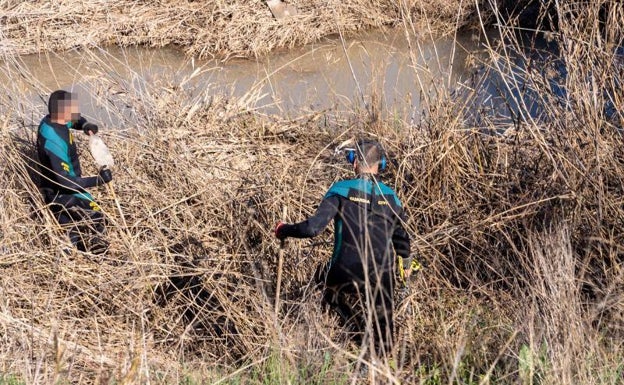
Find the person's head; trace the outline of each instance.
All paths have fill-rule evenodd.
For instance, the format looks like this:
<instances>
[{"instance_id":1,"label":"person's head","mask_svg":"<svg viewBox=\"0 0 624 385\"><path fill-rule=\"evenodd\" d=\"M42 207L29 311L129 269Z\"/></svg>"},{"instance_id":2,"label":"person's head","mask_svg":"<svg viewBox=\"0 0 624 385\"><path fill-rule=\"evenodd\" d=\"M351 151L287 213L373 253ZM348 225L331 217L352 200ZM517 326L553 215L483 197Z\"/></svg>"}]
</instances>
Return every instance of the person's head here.
<instances>
[{"instance_id":1,"label":"person's head","mask_svg":"<svg viewBox=\"0 0 624 385\"><path fill-rule=\"evenodd\" d=\"M376 174L385 168L386 159L383 149L379 143L375 141L365 140L359 140L356 144L355 148L349 153L347 155L348 160L353 164L356 174Z\"/></svg>"},{"instance_id":2,"label":"person's head","mask_svg":"<svg viewBox=\"0 0 624 385\"><path fill-rule=\"evenodd\" d=\"M79 104L76 95L64 90L57 90L50 95L48 105L48 110L52 121L62 124L65 124L71 121L76 121L80 119L80 115Z\"/></svg>"}]
</instances>

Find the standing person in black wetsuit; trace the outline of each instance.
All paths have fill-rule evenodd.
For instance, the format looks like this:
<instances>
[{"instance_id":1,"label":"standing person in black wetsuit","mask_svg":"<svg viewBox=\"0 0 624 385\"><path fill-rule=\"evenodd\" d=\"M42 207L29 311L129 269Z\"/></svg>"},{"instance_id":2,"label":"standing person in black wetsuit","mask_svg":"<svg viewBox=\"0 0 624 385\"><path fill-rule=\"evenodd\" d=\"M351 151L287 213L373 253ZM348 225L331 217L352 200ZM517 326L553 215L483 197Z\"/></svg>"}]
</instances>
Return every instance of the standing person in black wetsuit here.
<instances>
[{"instance_id":1,"label":"standing person in black wetsuit","mask_svg":"<svg viewBox=\"0 0 624 385\"><path fill-rule=\"evenodd\" d=\"M57 90L50 95L48 106L49 114L42 119L38 128L37 149L41 172L41 187L46 203L49 204L59 223L68 229L70 241L78 250L102 253L108 248L108 243L102 237L105 230L103 213L91 194L85 189L109 183L112 179L111 171L106 168L100 170L98 176L82 177L78 153L71 129L84 131L88 136L98 132L98 126L88 122L80 115L78 100L72 93L62 90Z\"/></svg>"},{"instance_id":2,"label":"standing person in black wetsuit","mask_svg":"<svg viewBox=\"0 0 624 385\"><path fill-rule=\"evenodd\" d=\"M364 335L372 337L378 356L389 355L392 351L394 326L393 313L394 305L393 301L395 260L394 252L403 259L403 266L411 267L410 248L410 239L403 226L404 216L402 204L393 190L378 180L378 171L385 169L386 161L381 144L371 141L359 141L355 147L346 151L348 161L353 164L357 178L336 182L326 193L315 214L303 222L292 224L278 223L275 229L277 239L314 237L322 231L333 218L335 227L334 253L324 274L325 292L324 301L339 314L346 325L354 329L358 340ZM405 272L407 278L411 273L409 267Z\"/></svg>"}]
</instances>

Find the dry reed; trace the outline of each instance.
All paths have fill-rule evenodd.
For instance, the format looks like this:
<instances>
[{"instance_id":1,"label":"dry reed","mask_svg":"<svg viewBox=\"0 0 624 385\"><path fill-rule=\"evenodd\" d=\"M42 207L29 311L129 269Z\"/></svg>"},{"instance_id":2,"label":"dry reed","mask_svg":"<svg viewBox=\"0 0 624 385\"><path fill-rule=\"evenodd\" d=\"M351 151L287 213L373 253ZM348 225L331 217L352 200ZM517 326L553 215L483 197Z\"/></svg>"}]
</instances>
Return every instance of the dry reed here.
<instances>
[{"instance_id":1,"label":"dry reed","mask_svg":"<svg viewBox=\"0 0 624 385\"><path fill-rule=\"evenodd\" d=\"M97 47L113 44L122 46L141 45L160 47L167 45L179 45L189 55L201 57L245 57L263 55L277 48L287 48L316 41L325 36L341 32L347 34L367 29L400 24L404 20L422 20L440 30L453 31L457 24L465 24L475 4L455 0L442 0L424 3L419 1L380 1L373 3L363 0L333 1L290 1L300 10L296 17L286 20L274 20L265 1L180 1L138 2L121 0L101 2L45 1L24 2L2 0L0 4L0 55L26 54L54 50L64 50L77 47Z\"/></svg>"},{"instance_id":2,"label":"dry reed","mask_svg":"<svg viewBox=\"0 0 624 385\"><path fill-rule=\"evenodd\" d=\"M611 101L622 112L622 72L609 47L622 43L621 4L609 8L605 35L593 33L587 25L600 19L600 3L576 10L563 5L558 41L566 47L560 54L567 66L566 99L552 93L548 73L528 70L520 73L545 106L540 120L526 114L501 135L491 122L477 128L465 126L462 100L449 95L431 105L421 126L373 119L363 111L356 120L335 118L329 127L320 113L289 120L258 116L246 102L202 95L198 97L166 80L147 82L139 78L125 81L105 73L90 82L94 98L128 126L101 133L116 157L115 186L121 213L105 188L94 193L110 217L111 249L103 259L81 254L63 255L60 250L67 242L35 189L34 130L23 122L35 106L14 100L24 95L7 84L1 100L10 113L2 118L0 169L3 187L0 191L0 372L12 373L25 382L127 383L222 382L346 383L368 380L354 366L359 354L336 325L336 320L323 312L312 279L316 266L329 257L329 231L312 242L290 242L286 245L280 314L274 312L278 246L270 231L286 205L292 221L310 215L319 199L333 181L350 174L345 164L331 149L348 137L364 134L381 139L394 162L384 179L397 190L408 210L408 227L414 236L414 250L427 266L398 305L398 369L381 368L380 381L414 383L621 384L624 301L622 267L624 172L620 115L606 115L603 107ZM94 173L82 141L84 171ZM6 66L17 78L23 71L17 62ZM506 29L508 47L516 47L515 35ZM182 37L176 43L199 49ZM119 106L135 111L130 120ZM95 56L91 59L102 69L107 65ZM211 43L209 52L219 52L219 43ZM109 102L110 94L117 94L120 102ZM183 7L199 7L191 1Z\"/></svg>"}]
</instances>

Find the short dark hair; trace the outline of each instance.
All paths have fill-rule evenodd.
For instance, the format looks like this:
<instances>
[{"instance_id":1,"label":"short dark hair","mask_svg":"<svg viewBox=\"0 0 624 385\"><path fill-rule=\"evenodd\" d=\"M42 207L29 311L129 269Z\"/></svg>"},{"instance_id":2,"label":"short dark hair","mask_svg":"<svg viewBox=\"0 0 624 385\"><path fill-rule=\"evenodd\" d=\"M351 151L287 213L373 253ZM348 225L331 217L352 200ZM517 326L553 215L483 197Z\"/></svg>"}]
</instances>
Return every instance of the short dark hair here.
<instances>
[{"instance_id":1,"label":"short dark hair","mask_svg":"<svg viewBox=\"0 0 624 385\"><path fill-rule=\"evenodd\" d=\"M64 90L56 90L50 95L48 103L48 111L51 115L58 114L61 106L62 102L69 101L73 99L72 93Z\"/></svg>"},{"instance_id":2,"label":"short dark hair","mask_svg":"<svg viewBox=\"0 0 624 385\"><path fill-rule=\"evenodd\" d=\"M379 163L381 161L383 154L383 150L381 146L378 142L370 140L361 140L357 142L356 151L359 159L369 166L372 166Z\"/></svg>"}]
</instances>

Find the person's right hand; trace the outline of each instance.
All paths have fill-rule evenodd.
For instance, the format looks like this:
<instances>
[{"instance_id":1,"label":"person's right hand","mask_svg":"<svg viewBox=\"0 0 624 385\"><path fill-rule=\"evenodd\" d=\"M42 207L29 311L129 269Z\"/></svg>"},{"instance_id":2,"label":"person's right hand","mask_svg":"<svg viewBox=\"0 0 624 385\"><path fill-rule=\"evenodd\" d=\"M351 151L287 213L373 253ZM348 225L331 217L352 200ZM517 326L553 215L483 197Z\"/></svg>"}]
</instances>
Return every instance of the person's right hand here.
<instances>
[{"instance_id":1,"label":"person's right hand","mask_svg":"<svg viewBox=\"0 0 624 385\"><path fill-rule=\"evenodd\" d=\"M100 184L103 184L111 182L113 178L112 175L112 173L110 169L106 167L103 167L99 172L99 178L102 183Z\"/></svg>"},{"instance_id":2,"label":"person's right hand","mask_svg":"<svg viewBox=\"0 0 624 385\"><path fill-rule=\"evenodd\" d=\"M405 279L409 279L411 275L415 274L418 271L422 269L422 266L420 262L415 258L414 257L408 267L404 271L405 275Z\"/></svg>"},{"instance_id":3,"label":"person's right hand","mask_svg":"<svg viewBox=\"0 0 624 385\"><path fill-rule=\"evenodd\" d=\"M277 239L282 240L286 238L286 237L282 232L283 228L285 225L286 224L280 221L276 224L274 231L274 233Z\"/></svg>"}]
</instances>

